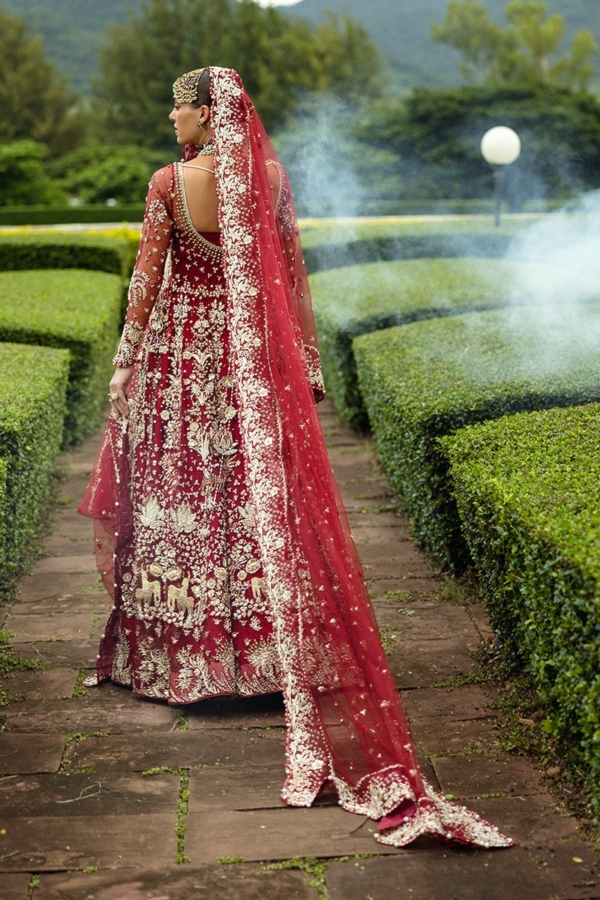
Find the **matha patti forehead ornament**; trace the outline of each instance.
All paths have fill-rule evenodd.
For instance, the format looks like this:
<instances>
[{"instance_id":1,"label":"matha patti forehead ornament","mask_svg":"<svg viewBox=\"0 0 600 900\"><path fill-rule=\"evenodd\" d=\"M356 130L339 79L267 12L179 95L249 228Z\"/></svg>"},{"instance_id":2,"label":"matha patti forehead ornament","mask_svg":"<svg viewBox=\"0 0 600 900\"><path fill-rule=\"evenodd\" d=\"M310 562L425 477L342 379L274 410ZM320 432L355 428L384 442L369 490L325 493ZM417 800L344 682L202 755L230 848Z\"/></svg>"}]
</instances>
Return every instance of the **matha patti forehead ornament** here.
<instances>
[{"instance_id":1,"label":"matha patti forehead ornament","mask_svg":"<svg viewBox=\"0 0 600 900\"><path fill-rule=\"evenodd\" d=\"M206 70L206 67L194 70L180 76L173 85L173 95L175 103L192 103L198 100L198 89L200 78Z\"/></svg>"}]
</instances>

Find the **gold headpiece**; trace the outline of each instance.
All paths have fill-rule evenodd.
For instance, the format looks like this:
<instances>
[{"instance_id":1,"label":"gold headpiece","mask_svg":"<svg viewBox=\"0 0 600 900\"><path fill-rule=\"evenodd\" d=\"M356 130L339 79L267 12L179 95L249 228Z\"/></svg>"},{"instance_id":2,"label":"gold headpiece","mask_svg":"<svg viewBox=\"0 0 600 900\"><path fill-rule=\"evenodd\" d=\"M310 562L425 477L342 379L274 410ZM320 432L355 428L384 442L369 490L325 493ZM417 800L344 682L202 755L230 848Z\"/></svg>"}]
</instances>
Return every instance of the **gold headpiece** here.
<instances>
[{"instance_id":1,"label":"gold headpiece","mask_svg":"<svg viewBox=\"0 0 600 900\"><path fill-rule=\"evenodd\" d=\"M173 95L175 103L192 103L196 101L198 97L198 89L200 78L206 70L206 67L188 72L178 78L173 85Z\"/></svg>"}]
</instances>

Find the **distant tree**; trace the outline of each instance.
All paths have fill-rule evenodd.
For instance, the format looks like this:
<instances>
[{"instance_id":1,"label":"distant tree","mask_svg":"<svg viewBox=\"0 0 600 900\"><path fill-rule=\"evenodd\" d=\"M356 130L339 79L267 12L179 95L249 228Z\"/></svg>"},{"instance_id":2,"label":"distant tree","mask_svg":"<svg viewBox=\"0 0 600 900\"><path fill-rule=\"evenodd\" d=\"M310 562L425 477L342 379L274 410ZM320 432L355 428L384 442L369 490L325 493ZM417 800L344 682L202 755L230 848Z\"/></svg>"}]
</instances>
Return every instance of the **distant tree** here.
<instances>
[{"instance_id":1,"label":"distant tree","mask_svg":"<svg viewBox=\"0 0 600 900\"><path fill-rule=\"evenodd\" d=\"M462 55L461 72L468 81L494 85L510 83L516 84L557 86L576 90L586 88L594 72L593 58L598 48L591 31L583 30L576 34L567 53L557 57L564 37L565 21L561 14L548 15L547 3L534 0L514 0L506 5L505 11L508 27L503 28L491 20L486 5L478 0L449 0L444 22L432 24L432 39L456 49Z\"/></svg>"},{"instance_id":2,"label":"distant tree","mask_svg":"<svg viewBox=\"0 0 600 900\"><path fill-rule=\"evenodd\" d=\"M164 162L160 154L154 154L136 146L89 143L84 146L52 163L48 167L49 173L65 191L85 203L102 203L111 198L121 203L135 203L144 201L152 172Z\"/></svg>"},{"instance_id":3,"label":"distant tree","mask_svg":"<svg viewBox=\"0 0 600 900\"><path fill-rule=\"evenodd\" d=\"M7 142L29 139L47 145L53 155L62 153L82 138L84 129L83 122L73 115L73 108L76 98L68 89L66 80L59 77L56 70L47 60L40 39L31 36L24 21L0 8L0 141Z\"/></svg>"},{"instance_id":4,"label":"distant tree","mask_svg":"<svg viewBox=\"0 0 600 900\"><path fill-rule=\"evenodd\" d=\"M600 102L590 94L570 92L564 88L512 86L494 87L478 86L437 92L418 89L404 104L377 104L363 127L371 140L382 149L393 150L396 154L406 197L467 198L490 196L491 183L489 169L480 155L480 140L486 130L495 125L502 124L515 128L522 140L522 156L507 172L514 209L527 200L539 197L567 197L576 192L600 187Z\"/></svg>"},{"instance_id":5,"label":"distant tree","mask_svg":"<svg viewBox=\"0 0 600 900\"><path fill-rule=\"evenodd\" d=\"M239 71L268 130L284 121L301 91L318 90L367 97L377 90L383 66L381 54L361 26L347 18L330 17L324 24L315 27L300 19L284 15L273 7L263 8L251 0L146 0L138 14L131 16L128 25L111 27L100 51L101 76L94 87L101 130L116 140L148 147L167 148L174 146L172 127L166 118L172 101L171 84L183 72L209 64L233 67Z\"/></svg>"},{"instance_id":6,"label":"distant tree","mask_svg":"<svg viewBox=\"0 0 600 900\"><path fill-rule=\"evenodd\" d=\"M51 180L46 172L44 162L49 152L47 146L31 140L26 139L5 144L0 144L0 206L7 206L61 204L66 202L67 196L56 183Z\"/></svg>"}]
</instances>

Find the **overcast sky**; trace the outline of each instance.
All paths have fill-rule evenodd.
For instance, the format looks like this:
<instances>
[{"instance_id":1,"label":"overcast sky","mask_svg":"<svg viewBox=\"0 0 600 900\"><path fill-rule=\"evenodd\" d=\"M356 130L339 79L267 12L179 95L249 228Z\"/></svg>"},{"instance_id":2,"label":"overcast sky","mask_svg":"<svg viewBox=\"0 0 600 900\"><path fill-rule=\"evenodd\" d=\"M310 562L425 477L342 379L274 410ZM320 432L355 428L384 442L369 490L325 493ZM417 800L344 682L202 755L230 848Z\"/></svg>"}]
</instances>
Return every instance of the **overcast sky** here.
<instances>
[{"instance_id":1,"label":"overcast sky","mask_svg":"<svg viewBox=\"0 0 600 900\"><path fill-rule=\"evenodd\" d=\"M271 5L276 6L289 5L293 5L301 1L299 0L256 0L262 7Z\"/></svg>"}]
</instances>

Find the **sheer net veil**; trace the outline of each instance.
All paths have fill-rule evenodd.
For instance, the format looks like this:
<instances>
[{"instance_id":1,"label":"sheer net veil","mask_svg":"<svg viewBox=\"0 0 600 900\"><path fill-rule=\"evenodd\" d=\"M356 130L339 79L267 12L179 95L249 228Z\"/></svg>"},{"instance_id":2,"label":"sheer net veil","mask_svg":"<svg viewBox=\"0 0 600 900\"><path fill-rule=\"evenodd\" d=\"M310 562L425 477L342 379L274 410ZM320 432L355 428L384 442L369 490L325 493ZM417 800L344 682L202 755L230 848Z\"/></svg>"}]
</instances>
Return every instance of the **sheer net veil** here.
<instances>
[{"instance_id":1,"label":"sheer net veil","mask_svg":"<svg viewBox=\"0 0 600 900\"><path fill-rule=\"evenodd\" d=\"M290 186L285 172L238 74L230 68L209 67L212 135L223 269L218 269L230 373L251 518L274 635L286 712L286 775L281 796L291 806L309 806L325 786L334 785L343 808L378 821L377 841L395 846L408 844L421 834L430 833L465 844L486 847L509 847L513 842L475 814L441 797L423 778L399 695L385 656L352 535L329 460L315 402L324 395L310 293ZM114 600L113 617L116 623L125 580L121 562L128 554L134 527L132 475L140 472L129 464L127 423L114 416L80 512L94 518L97 560L107 590ZM148 270L138 291L165 289L152 267L157 243L165 259L177 246L177 165L160 170L153 178L160 203L151 202L141 241ZM140 341L152 331L141 320L128 324ZM111 677L110 665L101 658L97 667L99 680ZM181 77L189 87L197 83L200 69ZM138 298L134 289L133 313L151 305ZM199 153L198 145L184 147L184 160ZM193 261L184 253L180 263L189 268ZM176 306L176 314L185 316L185 306ZM132 385L142 367L134 368Z\"/></svg>"},{"instance_id":2,"label":"sheer net veil","mask_svg":"<svg viewBox=\"0 0 600 900\"><path fill-rule=\"evenodd\" d=\"M286 777L281 796L291 805L309 806L325 784L335 784L342 807L381 822L377 840L400 847L426 831L467 844L508 847L512 842L478 816L436 794L422 776L400 699L382 647L355 546L330 464L315 403L320 394L315 325L292 197L286 174L236 71L210 66L211 117L232 358L253 511L283 671L286 714ZM194 156L194 147L186 147L186 158Z\"/></svg>"}]
</instances>

